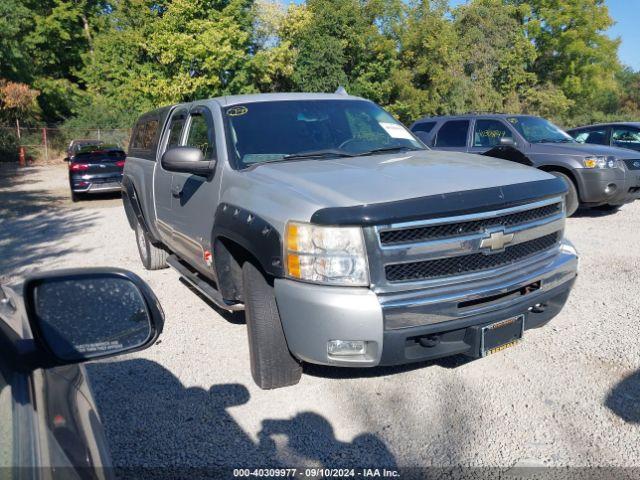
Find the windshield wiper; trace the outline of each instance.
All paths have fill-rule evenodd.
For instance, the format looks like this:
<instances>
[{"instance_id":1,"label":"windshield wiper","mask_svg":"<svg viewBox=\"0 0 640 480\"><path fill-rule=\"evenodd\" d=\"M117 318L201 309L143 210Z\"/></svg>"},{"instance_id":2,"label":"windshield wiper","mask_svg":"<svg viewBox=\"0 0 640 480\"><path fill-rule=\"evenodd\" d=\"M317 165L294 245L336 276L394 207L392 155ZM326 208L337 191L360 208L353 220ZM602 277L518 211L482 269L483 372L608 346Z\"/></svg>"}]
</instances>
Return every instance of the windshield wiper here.
<instances>
[{"instance_id":1,"label":"windshield wiper","mask_svg":"<svg viewBox=\"0 0 640 480\"><path fill-rule=\"evenodd\" d=\"M418 147L404 146L389 146L387 147L383 147L359 153L358 155L361 156L373 155L374 154L391 152L407 150L409 151L413 151L426 150Z\"/></svg>"},{"instance_id":2,"label":"windshield wiper","mask_svg":"<svg viewBox=\"0 0 640 480\"><path fill-rule=\"evenodd\" d=\"M574 143L574 140L570 139L562 138L564 139L541 139L531 143Z\"/></svg>"},{"instance_id":3,"label":"windshield wiper","mask_svg":"<svg viewBox=\"0 0 640 480\"><path fill-rule=\"evenodd\" d=\"M284 155L281 160L300 159L311 158L334 157L352 157L360 155L358 154L354 154L343 150L337 149L320 149L322 150L309 151L305 151L297 153L292 154Z\"/></svg>"}]
</instances>

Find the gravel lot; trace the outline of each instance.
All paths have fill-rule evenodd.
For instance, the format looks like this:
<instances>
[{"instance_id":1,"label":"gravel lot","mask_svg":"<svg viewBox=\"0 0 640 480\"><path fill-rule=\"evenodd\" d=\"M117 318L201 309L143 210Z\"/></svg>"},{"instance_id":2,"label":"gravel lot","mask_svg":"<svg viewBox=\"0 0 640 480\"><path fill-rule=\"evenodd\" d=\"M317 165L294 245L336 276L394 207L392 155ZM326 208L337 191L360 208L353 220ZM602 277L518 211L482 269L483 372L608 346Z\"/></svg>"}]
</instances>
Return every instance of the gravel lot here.
<instances>
[{"instance_id":1,"label":"gravel lot","mask_svg":"<svg viewBox=\"0 0 640 480\"><path fill-rule=\"evenodd\" d=\"M299 386L263 392L253 384L249 370L247 341L243 315L222 315L183 284L172 270L144 272L119 197L110 197L73 204L68 199L65 165L17 170L0 169L0 272L7 281L32 270L55 267L117 266L133 270L150 283L164 307L167 322L160 343L149 350L87 366L110 443L114 464L121 466L385 466L496 466L506 469L515 466L640 466L640 274L640 201L613 214L581 213L568 221L568 235L581 253L580 275L566 309L545 328L526 333L526 341L497 355L470 362L460 358L405 367L355 371L307 366Z\"/></svg>"}]
</instances>

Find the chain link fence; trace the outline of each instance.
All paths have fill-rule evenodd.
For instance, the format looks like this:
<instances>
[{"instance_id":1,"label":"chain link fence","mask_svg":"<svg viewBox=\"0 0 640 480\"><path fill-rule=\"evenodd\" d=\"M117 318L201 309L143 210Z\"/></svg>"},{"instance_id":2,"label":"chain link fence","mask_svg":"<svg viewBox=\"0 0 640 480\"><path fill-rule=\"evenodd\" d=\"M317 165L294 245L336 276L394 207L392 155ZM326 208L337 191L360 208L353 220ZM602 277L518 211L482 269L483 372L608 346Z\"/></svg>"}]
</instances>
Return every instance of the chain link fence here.
<instances>
[{"instance_id":1,"label":"chain link fence","mask_svg":"<svg viewBox=\"0 0 640 480\"><path fill-rule=\"evenodd\" d=\"M132 129L69 128L61 127L30 127L26 128L8 127L0 127L0 162L8 162L23 161L23 154L25 163L47 163L61 161L66 155L67 148L73 139L86 139L99 140L108 145L117 145L126 151L128 145Z\"/></svg>"}]
</instances>

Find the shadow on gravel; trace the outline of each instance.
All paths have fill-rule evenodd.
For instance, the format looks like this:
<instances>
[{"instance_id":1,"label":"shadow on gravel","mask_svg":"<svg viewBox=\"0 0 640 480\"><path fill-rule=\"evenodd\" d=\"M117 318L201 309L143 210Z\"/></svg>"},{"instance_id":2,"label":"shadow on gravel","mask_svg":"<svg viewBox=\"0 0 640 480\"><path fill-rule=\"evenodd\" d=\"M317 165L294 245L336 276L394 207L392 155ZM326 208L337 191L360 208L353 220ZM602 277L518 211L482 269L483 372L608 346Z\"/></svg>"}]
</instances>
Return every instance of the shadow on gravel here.
<instances>
[{"instance_id":1,"label":"shadow on gravel","mask_svg":"<svg viewBox=\"0 0 640 480\"><path fill-rule=\"evenodd\" d=\"M616 215L619 211L619 209L609 209L605 207L595 207L593 208L581 208L572 215L572 218L593 218L606 217Z\"/></svg>"},{"instance_id":2,"label":"shadow on gravel","mask_svg":"<svg viewBox=\"0 0 640 480\"><path fill-rule=\"evenodd\" d=\"M0 171L0 276L11 276L20 274L22 269L36 270L41 260L57 257L73 252L78 253L78 249L69 247L65 244L65 240L93 225L96 216L67 208L62 204L66 199L47 190L35 188L38 182L33 176L34 169L19 169L9 166L1 166Z\"/></svg>"},{"instance_id":3,"label":"shadow on gravel","mask_svg":"<svg viewBox=\"0 0 640 480\"><path fill-rule=\"evenodd\" d=\"M466 364L475 359L462 355L458 355L429 361L425 361L394 366L386 366L367 368L352 368L336 367L304 363L303 367L305 374L317 377L337 379L362 378L370 378L387 376L434 366L438 366L444 368L453 369Z\"/></svg>"},{"instance_id":4,"label":"shadow on gravel","mask_svg":"<svg viewBox=\"0 0 640 480\"><path fill-rule=\"evenodd\" d=\"M606 399L605 404L610 410L621 418L626 422L640 424L640 370L627 377L613 388Z\"/></svg>"},{"instance_id":5,"label":"shadow on gravel","mask_svg":"<svg viewBox=\"0 0 640 480\"><path fill-rule=\"evenodd\" d=\"M102 362L86 365L100 415L104 424L115 467L172 467L177 469L191 467L217 467L238 468L242 467L343 466L370 466L395 468L395 459L381 440L374 434L362 434L350 442L336 440L331 422L319 414L308 412L300 413L291 419L264 419L257 443L237 424L226 409L249 402L250 394L247 388L240 384L215 385L207 390L197 387L186 387L169 371L154 361L136 359L117 362ZM280 441L282 436L286 436L286 442Z\"/></svg>"}]
</instances>

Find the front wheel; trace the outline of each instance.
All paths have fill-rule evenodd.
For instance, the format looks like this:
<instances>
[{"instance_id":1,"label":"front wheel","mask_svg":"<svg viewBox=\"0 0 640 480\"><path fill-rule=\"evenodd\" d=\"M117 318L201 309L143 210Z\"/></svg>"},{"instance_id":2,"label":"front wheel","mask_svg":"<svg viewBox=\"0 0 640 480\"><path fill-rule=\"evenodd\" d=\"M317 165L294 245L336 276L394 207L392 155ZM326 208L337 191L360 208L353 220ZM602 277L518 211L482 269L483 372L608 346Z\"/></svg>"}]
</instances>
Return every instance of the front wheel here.
<instances>
[{"instance_id":1,"label":"front wheel","mask_svg":"<svg viewBox=\"0 0 640 480\"><path fill-rule=\"evenodd\" d=\"M246 320L248 333L251 373L256 384L263 389L273 389L297 384L301 378L302 368L300 364L291 354L288 348L276 303L274 289L259 269L250 262L245 262L242 268Z\"/></svg>"},{"instance_id":2,"label":"front wheel","mask_svg":"<svg viewBox=\"0 0 640 480\"><path fill-rule=\"evenodd\" d=\"M147 234L141 224L139 220L137 220L135 229L136 241L141 261L145 269L150 270L157 270L169 267L166 262L168 256L168 252L161 248L154 246L150 241Z\"/></svg>"},{"instance_id":3,"label":"front wheel","mask_svg":"<svg viewBox=\"0 0 640 480\"><path fill-rule=\"evenodd\" d=\"M563 173L559 172L549 172L559 178L563 179L567 185L568 189L565 199L566 212L566 216L569 217L573 215L577 210L579 206L579 200L577 188L575 184L571 178L567 175Z\"/></svg>"}]
</instances>

